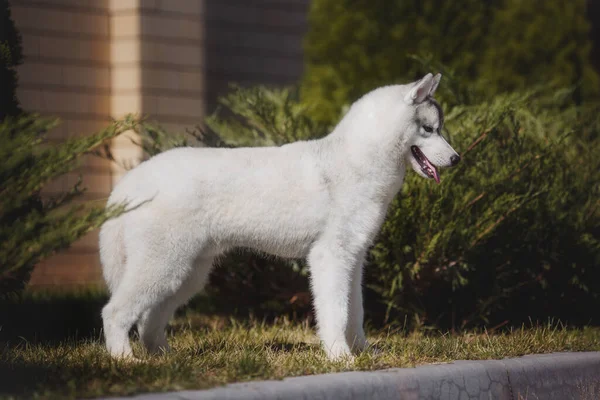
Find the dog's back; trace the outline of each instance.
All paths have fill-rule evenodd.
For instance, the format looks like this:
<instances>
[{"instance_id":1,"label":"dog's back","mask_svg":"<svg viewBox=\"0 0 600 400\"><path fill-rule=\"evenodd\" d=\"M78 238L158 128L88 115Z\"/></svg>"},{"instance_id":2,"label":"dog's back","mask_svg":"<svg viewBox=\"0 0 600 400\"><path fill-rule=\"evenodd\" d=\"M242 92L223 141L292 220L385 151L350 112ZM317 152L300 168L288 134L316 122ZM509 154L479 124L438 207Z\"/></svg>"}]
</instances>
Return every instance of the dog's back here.
<instances>
[{"instance_id":1,"label":"dog's back","mask_svg":"<svg viewBox=\"0 0 600 400\"><path fill-rule=\"evenodd\" d=\"M238 246L254 248L286 257L303 257L308 244L318 233L323 224L329 201L328 183L323 174L320 162L313 151L315 142L302 142L283 147L230 149L185 148L168 151L145 162L128 173L115 188L108 204L127 202L133 207L142 205L118 218L113 225L124 224L127 230L144 226L150 213L157 236L164 234L172 225L181 231L189 231L191 236L200 231L223 248ZM111 240L104 233L101 247ZM125 235L121 238L126 241L130 238Z\"/></svg>"}]
</instances>

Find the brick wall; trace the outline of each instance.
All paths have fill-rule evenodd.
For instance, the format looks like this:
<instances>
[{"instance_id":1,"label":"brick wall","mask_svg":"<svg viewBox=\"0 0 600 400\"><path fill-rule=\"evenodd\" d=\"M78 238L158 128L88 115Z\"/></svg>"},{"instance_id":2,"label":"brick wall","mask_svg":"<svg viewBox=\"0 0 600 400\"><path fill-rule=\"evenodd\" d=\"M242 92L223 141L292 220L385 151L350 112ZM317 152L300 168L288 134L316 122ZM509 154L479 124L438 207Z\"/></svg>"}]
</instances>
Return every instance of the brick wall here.
<instances>
[{"instance_id":1,"label":"brick wall","mask_svg":"<svg viewBox=\"0 0 600 400\"><path fill-rule=\"evenodd\" d=\"M52 140L91 133L107 125L111 117L118 117L130 112L146 113L170 130L181 131L200 123L204 114L213 110L218 96L226 91L229 81L244 85L263 84L281 85L297 82L302 72L302 37L306 29L306 16L309 0L11 0L13 16L23 38L25 62L19 69L20 83L18 92L23 108L61 117L64 123L50 134ZM72 248L41 263L32 276L31 285L69 285L101 282L97 243L97 231L76 243ZM69 187L81 173L88 190L84 199L103 202L124 172L119 166L88 156L80 170L51 185L47 193L57 193ZM113 151L118 158L129 161L140 160L140 151L124 136L113 143Z\"/></svg>"},{"instance_id":2,"label":"brick wall","mask_svg":"<svg viewBox=\"0 0 600 400\"><path fill-rule=\"evenodd\" d=\"M128 112L138 112L158 121L169 130L182 131L187 127L200 123L204 114L203 23L203 1L159 1L153 0L119 1L114 0L111 7L111 30L112 44L111 48L112 82L112 116L119 117ZM140 159L139 149L133 147L126 136L116 140L113 147L116 156L126 160ZM124 172L119 166L113 166L113 182L117 182Z\"/></svg>"},{"instance_id":3,"label":"brick wall","mask_svg":"<svg viewBox=\"0 0 600 400\"><path fill-rule=\"evenodd\" d=\"M109 122L110 108L110 48L109 13L107 1L48 0L11 0L12 15L23 38L24 63L19 69L19 88L17 94L24 109L60 117L63 123L48 135L53 140L61 140L68 137L89 134L105 126ZM97 255L97 233L87 236L74 245L69 252L56 255L37 267L32 277L32 284L79 283L98 280L100 276ZM65 190L76 181L80 172L83 176L83 181L88 190L83 199L103 201L111 187L110 165L97 157L87 157L79 171L49 185L45 194L53 195Z\"/></svg>"},{"instance_id":4,"label":"brick wall","mask_svg":"<svg viewBox=\"0 0 600 400\"><path fill-rule=\"evenodd\" d=\"M205 77L203 40L204 36L204 1L185 1L181 2L162 2L155 12L144 15L142 22L142 30L145 40L142 53L144 57L143 63L144 103L152 115L169 130L180 131L187 127L200 123L205 111L204 82Z\"/></svg>"}]
</instances>

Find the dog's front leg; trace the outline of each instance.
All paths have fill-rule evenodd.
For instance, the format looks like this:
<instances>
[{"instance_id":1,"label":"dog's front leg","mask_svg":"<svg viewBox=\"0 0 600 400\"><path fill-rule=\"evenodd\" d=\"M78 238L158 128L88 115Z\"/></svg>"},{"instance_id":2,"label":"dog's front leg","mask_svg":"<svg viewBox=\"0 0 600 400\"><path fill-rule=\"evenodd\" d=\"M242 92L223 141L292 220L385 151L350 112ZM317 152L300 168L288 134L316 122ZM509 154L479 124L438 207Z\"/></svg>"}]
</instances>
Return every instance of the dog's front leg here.
<instances>
[{"instance_id":1,"label":"dog's front leg","mask_svg":"<svg viewBox=\"0 0 600 400\"><path fill-rule=\"evenodd\" d=\"M350 299L349 321L346 333L347 341L354 353L362 352L367 346L367 342L363 327L364 319L363 299L362 290L364 255L364 253L357 261L353 271L351 284Z\"/></svg>"},{"instance_id":2,"label":"dog's front leg","mask_svg":"<svg viewBox=\"0 0 600 400\"><path fill-rule=\"evenodd\" d=\"M351 355L351 350L346 337L346 333L349 322L349 311L351 286L353 278L354 262L349 262L351 258L344 250L325 241L321 241L314 245L309 254L308 259L311 275L311 287L313 292L314 306L316 312L318 332L322 344L330 359L337 359Z\"/></svg>"}]
</instances>

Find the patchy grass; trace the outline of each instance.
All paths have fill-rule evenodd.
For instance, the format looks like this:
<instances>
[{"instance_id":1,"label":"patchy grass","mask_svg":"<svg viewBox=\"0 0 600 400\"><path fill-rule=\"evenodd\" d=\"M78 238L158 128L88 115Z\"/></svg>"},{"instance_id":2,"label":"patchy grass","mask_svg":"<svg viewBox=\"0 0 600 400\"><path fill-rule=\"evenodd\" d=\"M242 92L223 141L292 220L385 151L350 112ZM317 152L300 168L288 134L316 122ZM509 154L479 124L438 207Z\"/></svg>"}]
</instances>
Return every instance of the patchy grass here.
<instances>
[{"instance_id":1,"label":"patchy grass","mask_svg":"<svg viewBox=\"0 0 600 400\"><path fill-rule=\"evenodd\" d=\"M100 338L69 340L57 343L17 341L12 340L3 344L0 362L0 396L6 397L35 396L65 398L117 395L126 395L140 392L206 388L230 382L263 379L279 379L292 376L354 370L373 370L394 367L410 367L421 364L447 362L458 359L496 359L534 353L600 350L600 329L590 328L573 330L554 324L521 329L495 334L485 332L456 334L427 333L408 333L400 331L371 332L370 338L382 352L377 357L369 352L359 355L354 361L328 362L320 349L313 330L308 323L295 323L283 320L270 324L255 321L243 322L189 313L174 322L170 334L172 352L167 355L153 357L145 355L135 340L135 352L143 360L139 362L113 361L106 355Z\"/></svg>"}]
</instances>

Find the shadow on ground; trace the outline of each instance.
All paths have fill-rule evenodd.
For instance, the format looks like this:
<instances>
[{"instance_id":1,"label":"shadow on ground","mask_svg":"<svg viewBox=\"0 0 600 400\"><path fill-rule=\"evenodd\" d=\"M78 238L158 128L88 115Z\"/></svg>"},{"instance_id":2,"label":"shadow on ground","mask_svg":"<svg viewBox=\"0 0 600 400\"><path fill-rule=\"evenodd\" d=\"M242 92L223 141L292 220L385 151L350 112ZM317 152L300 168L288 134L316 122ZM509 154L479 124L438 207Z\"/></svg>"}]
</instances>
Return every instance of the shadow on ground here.
<instances>
[{"instance_id":1,"label":"shadow on ground","mask_svg":"<svg viewBox=\"0 0 600 400\"><path fill-rule=\"evenodd\" d=\"M19 297L0 299L0 344L8 342L12 344L24 342L46 344L51 345L66 341L83 341L101 338L102 332L101 310L108 300L108 294L104 290L93 288L73 291L25 292ZM251 320L260 320L268 323L283 317L298 320L312 319L309 304L304 304L300 307L288 307L264 306L262 302L256 301L252 304L248 302L243 306L242 299L233 299L221 293L209 295L202 294L195 297L185 306L178 310L177 315L182 316L188 313L187 324L193 329L215 328L215 324L220 328L226 326L232 317L238 322L247 322ZM168 328L170 332L180 329L181 320Z\"/></svg>"},{"instance_id":2,"label":"shadow on ground","mask_svg":"<svg viewBox=\"0 0 600 400\"><path fill-rule=\"evenodd\" d=\"M35 293L27 293L20 297L0 300L0 342L23 340L28 342L45 343L59 342L67 339L82 340L100 337L101 319L100 312L107 299L106 293L99 290L90 290L85 292Z\"/></svg>"},{"instance_id":3,"label":"shadow on ground","mask_svg":"<svg viewBox=\"0 0 600 400\"><path fill-rule=\"evenodd\" d=\"M34 392L36 388L44 382L46 378L54 372L53 368L42 365L23 364L21 363L17 364L8 360L0 359L0 375L1 379L0 390L0 397L7 395L24 397Z\"/></svg>"}]
</instances>

